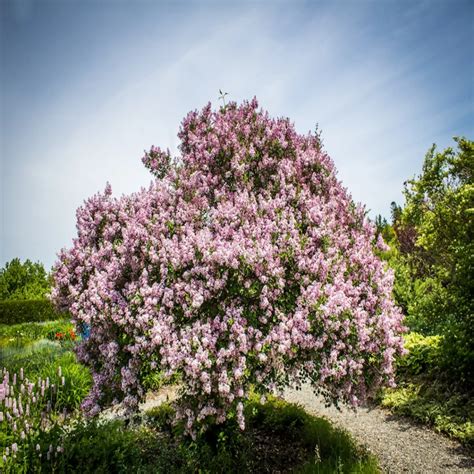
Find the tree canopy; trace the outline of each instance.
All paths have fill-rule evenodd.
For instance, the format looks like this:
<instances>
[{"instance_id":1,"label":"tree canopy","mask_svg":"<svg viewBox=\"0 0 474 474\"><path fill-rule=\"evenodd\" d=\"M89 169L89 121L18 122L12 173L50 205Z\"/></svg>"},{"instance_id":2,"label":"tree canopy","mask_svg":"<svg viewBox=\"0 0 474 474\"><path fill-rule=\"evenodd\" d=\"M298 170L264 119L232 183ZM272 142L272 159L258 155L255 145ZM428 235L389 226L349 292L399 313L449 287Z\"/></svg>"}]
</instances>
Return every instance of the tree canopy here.
<instances>
[{"instance_id":1,"label":"tree canopy","mask_svg":"<svg viewBox=\"0 0 474 474\"><path fill-rule=\"evenodd\" d=\"M457 147L438 151L434 145L425 156L421 174L405 183L405 203L403 207L392 203L392 229L378 220L379 231L393 244L389 260L396 273L395 294L397 301L407 314L407 323L413 329L426 334L443 334L443 361L445 372L456 381L472 388L474 360L474 142L463 138L455 138Z\"/></svg>"},{"instance_id":2,"label":"tree canopy","mask_svg":"<svg viewBox=\"0 0 474 474\"><path fill-rule=\"evenodd\" d=\"M308 382L329 400L347 402L356 405L381 384L393 383L393 361L402 350L402 316L392 299L393 274L374 253L375 240L374 227L337 179L334 164L322 148L318 134L298 135L288 118L273 119L253 102L231 103L213 112L210 104L201 111L189 112L179 132L181 157L172 158L169 152L153 146L142 160L157 179L151 186L132 195L114 199L110 187L86 201L78 213L78 234L71 249L63 250L55 267L53 296L58 305L70 311L77 326L90 325L90 337L79 345L79 358L93 370L94 386L84 405L89 413L96 413L109 402L121 399L132 409L145 394L147 375L159 370L164 379L178 377L182 388L178 413L190 431L199 423L220 422L234 415L243 429L243 403L251 387L260 393L284 388L291 383Z\"/></svg>"},{"instance_id":3,"label":"tree canopy","mask_svg":"<svg viewBox=\"0 0 474 474\"><path fill-rule=\"evenodd\" d=\"M42 264L38 262L34 263L27 259L23 264L17 257L9 262L0 270L0 300L18 300L41 299L50 291L50 282L47 274Z\"/></svg>"}]
</instances>

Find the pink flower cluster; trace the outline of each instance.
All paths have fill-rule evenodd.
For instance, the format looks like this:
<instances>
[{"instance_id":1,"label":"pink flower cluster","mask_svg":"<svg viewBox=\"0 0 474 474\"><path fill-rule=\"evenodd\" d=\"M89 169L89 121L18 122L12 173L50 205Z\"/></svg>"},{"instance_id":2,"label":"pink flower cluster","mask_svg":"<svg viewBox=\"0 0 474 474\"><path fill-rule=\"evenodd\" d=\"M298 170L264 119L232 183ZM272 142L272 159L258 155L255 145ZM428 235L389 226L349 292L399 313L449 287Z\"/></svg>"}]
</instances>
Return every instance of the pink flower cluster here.
<instances>
[{"instance_id":1,"label":"pink flower cluster","mask_svg":"<svg viewBox=\"0 0 474 474\"><path fill-rule=\"evenodd\" d=\"M132 195L113 198L108 184L104 193L93 196L77 212L78 235L70 250L62 250L55 268L53 298L61 308L69 310L78 329L90 324L90 337L79 344L79 359L93 370L94 386L84 405L89 414L98 412L105 404L121 399L132 409L144 395L143 381L152 370L160 370L166 376L181 376L183 388L179 413L191 431L197 421L220 422L234 412L243 429L243 403L251 386L259 392L282 389L290 384L307 382L330 400L357 404L382 383L393 383L393 358L402 351L402 316L391 298L393 276L375 255L374 228L337 179L334 167L316 135L298 135L288 118L273 119L260 110L256 100L239 105L232 103L214 112L209 104L201 111L189 112L179 132L181 156L173 161L168 153L154 147L142 159L157 179L152 185Z\"/></svg>"},{"instance_id":2,"label":"pink flower cluster","mask_svg":"<svg viewBox=\"0 0 474 474\"><path fill-rule=\"evenodd\" d=\"M58 366L57 376L51 382L48 376L45 380L39 376L37 380L32 381L25 377L23 367L19 372L19 377L16 373L11 374L4 367L0 372L2 379L0 383L0 429L2 436L0 443L1 456L0 461L0 470L7 472L20 472L29 451L34 451L39 458L44 455L49 462L52 455L56 456L62 452L63 447L59 444L53 448L52 443L47 446L40 446L41 435L49 431L57 425L59 413L56 408L57 393L66 382Z\"/></svg>"}]
</instances>

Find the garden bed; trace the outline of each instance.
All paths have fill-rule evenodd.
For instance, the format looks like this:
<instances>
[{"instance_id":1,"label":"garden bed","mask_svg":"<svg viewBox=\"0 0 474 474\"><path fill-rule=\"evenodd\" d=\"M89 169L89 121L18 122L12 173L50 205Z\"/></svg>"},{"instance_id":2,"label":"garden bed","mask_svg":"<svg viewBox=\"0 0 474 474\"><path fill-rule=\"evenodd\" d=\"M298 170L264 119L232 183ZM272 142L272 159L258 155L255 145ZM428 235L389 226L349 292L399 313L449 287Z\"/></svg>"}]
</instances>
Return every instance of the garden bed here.
<instances>
[{"instance_id":1,"label":"garden bed","mask_svg":"<svg viewBox=\"0 0 474 474\"><path fill-rule=\"evenodd\" d=\"M240 431L235 417L202 433L194 439L185 435L183 425L173 423L174 415L171 403L177 396L177 385L164 387L159 391L150 393L133 420L125 418L120 406L104 412L98 417L87 420L80 415L79 406L90 387L90 376L87 370L76 361L72 348L74 342L55 337L56 333L66 334L70 329L70 324L63 321L39 325L35 323L0 327L0 349L1 363L10 373L10 386L16 371L16 395L26 380L36 381L39 377L61 386L59 392L47 392L39 404L54 400L47 418L52 421L53 430L33 429L23 440L18 429L16 433L7 427L5 405L0 410L4 412L0 449L4 454L9 447L6 463L0 455L0 469L6 473L47 472L90 473L128 472L155 473L224 472L254 473L277 472L378 472L376 459L358 446L346 432L332 427L326 419L309 415L299 406L272 397L263 404L254 396L245 405L246 429ZM24 416L18 418L18 426L23 428ZM50 445L56 449L48 455ZM12 453L13 443L17 451ZM21 368L24 380L19 375Z\"/></svg>"}]
</instances>

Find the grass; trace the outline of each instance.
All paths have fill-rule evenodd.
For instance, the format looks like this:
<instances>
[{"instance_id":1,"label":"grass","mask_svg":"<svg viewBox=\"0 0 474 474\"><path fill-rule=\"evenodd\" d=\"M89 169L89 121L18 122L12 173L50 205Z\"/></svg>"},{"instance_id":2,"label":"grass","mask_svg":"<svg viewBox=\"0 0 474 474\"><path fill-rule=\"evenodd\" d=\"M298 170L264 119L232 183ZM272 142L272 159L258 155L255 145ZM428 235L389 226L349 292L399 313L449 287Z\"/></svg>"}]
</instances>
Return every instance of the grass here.
<instances>
[{"instance_id":1,"label":"grass","mask_svg":"<svg viewBox=\"0 0 474 474\"><path fill-rule=\"evenodd\" d=\"M4 367L11 373L19 373L22 367L30 380L40 377L44 379L48 378L52 379L60 366L65 379L66 384L60 395L58 406L72 411L78 408L91 386L91 375L85 367L78 363L72 350L74 341L57 342L46 338L52 333L59 332L67 332L72 326L70 322L65 320L42 323L26 323L15 325L0 325L0 367Z\"/></svg>"},{"instance_id":2,"label":"grass","mask_svg":"<svg viewBox=\"0 0 474 474\"><path fill-rule=\"evenodd\" d=\"M48 338L49 334L53 331L58 332L67 332L73 328L73 326L70 321L66 319L67 320L50 321L42 323L24 323L11 325L5 324L0 324L0 347L4 348L6 347L15 346L22 347L34 341Z\"/></svg>"},{"instance_id":3,"label":"grass","mask_svg":"<svg viewBox=\"0 0 474 474\"><path fill-rule=\"evenodd\" d=\"M79 408L82 401L90 389L92 381L90 373L86 368L77 362L75 354L66 348L53 343L50 343L24 355L19 354L2 361L1 365L7 369L11 374L19 373L21 367L32 381L40 376L43 379L49 378L53 379L58 370L58 367L61 367L62 374L65 378L65 385L60 394L59 407L72 411Z\"/></svg>"}]
</instances>

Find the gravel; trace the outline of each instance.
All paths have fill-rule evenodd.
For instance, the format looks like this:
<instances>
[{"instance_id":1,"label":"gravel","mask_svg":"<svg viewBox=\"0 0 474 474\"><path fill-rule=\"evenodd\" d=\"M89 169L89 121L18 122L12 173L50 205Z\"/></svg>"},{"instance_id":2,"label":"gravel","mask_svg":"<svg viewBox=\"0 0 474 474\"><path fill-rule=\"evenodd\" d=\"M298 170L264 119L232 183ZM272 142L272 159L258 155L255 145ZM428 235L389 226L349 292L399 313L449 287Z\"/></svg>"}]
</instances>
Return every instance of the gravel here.
<instances>
[{"instance_id":1,"label":"gravel","mask_svg":"<svg viewBox=\"0 0 474 474\"><path fill-rule=\"evenodd\" d=\"M334 407L325 407L324 401L320 397L316 397L309 386L303 386L302 390L287 390L283 396L287 401L295 402L303 406L309 413L325 417L336 425L345 429L351 433L358 442L366 446L379 460L383 472L392 474L399 473L429 474L446 473L474 473L474 458L457 442L416 424L409 419L391 414L388 410L381 409L376 407L360 408L356 411L345 408L339 410Z\"/></svg>"},{"instance_id":2,"label":"gravel","mask_svg":"<svg viewBox=\"0 0 474 474\"><path fill-rule=\"evenodd\" d=\"M310 386L306 385L300 390L289 389L283 395L287 401L297 403L305 408L309 413L326 418L334 424L350 432L356 440L376 456L384 473L393 474L401 473L422 474L474 473L474 458L459 443L418 424L407 418L392 414L390 411L376 407L362 407L356 411L346 408L326 407L323 399L313 394ZM142 413L167 401L175 400L177 393L177 386L163 388L159 393L150 393L140 407ZM123 409L120 405L103 412L104 419L119 418L124 416Z\"/></svg>"}]
</instances>

